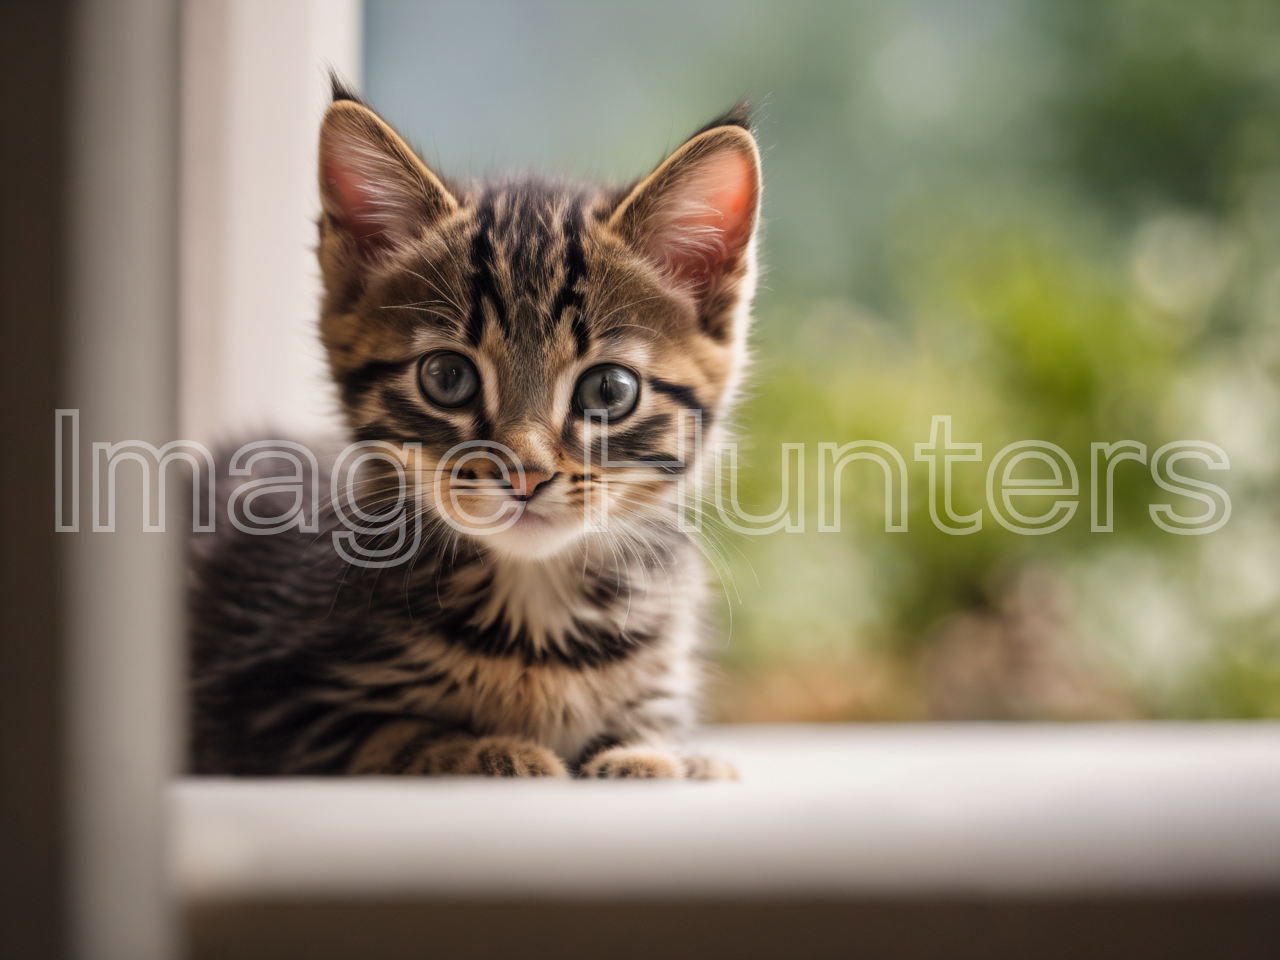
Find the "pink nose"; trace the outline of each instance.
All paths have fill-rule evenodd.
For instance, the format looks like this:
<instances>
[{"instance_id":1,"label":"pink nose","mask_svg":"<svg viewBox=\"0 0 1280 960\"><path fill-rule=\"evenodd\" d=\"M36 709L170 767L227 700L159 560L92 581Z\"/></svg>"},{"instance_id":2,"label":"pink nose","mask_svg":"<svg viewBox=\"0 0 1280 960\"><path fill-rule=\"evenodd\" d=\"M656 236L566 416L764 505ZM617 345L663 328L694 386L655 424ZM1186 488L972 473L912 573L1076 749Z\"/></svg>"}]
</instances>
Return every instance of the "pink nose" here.
<instances>
[{"instance_id":1,"label":"pink nose","mask_svg":"<svg viewBox=\"0 0 1280 960\"><path fill-rule=\"evenodd\" d=\"M524 500L532 499L543 485L551 481L555 475L544 471L525 469L522 473L514 471L510 474L511 490L511 495L517 499Z\"/></svg>"}]
</instances>

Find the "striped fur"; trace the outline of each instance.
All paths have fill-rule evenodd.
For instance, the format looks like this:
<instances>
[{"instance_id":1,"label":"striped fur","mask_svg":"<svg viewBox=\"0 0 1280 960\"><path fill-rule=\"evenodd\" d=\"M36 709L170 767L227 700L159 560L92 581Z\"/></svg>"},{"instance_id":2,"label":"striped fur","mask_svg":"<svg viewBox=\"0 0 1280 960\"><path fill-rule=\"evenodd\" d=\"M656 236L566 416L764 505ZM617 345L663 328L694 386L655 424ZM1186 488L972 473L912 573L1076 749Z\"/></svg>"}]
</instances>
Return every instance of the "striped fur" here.
<instances>
[{"instance_id":1,"label":"striped fur","mask_svg":"<svg viewBox=\"0 0 1280 960\"><path fill-rule=\"evenodd\" d=\"M743 371L755 265L760 162L743 111L736 111L698 132L647 178L622 191L532 176L472 183L440 179L368 106L338 88L321 132L320 261L325 284L320 331L353 439L421 443L420 464L430 478L456 444L474 440L501 442L541 486L525 488L521 520L504 532L461 533L447 522L452 493L465 510L485 513L475 487L500 475L486 463L439 481L440 499L424 509L425 541L411 563L380 572L351 566L337 557L326 531L337 526L331 509L323 533L252 537L228 528L194 538L192 604L193 766L201 774L349 773L725 777L733 772L716 761L680 756L680 739L694 721L703 667L704 576L697 547L676 525L675 469L696 474L732 410ZM620 364L639 377L635 411L606 426L609 458L633 465L600 468L596 440L589 452L574 387L585 372L602 363ZM458 352L474 363L482 387L473 401L452 409L433 404L419 384L418 363L438 351ZM608 515L604 533L584 530L587 498ZM385 479L373 474L360 492L368 505L386 496ZM677 430L681 409L701 412L702 433ZM232 484L219 478L224 504Z\"/></svg>"}]
</instances>

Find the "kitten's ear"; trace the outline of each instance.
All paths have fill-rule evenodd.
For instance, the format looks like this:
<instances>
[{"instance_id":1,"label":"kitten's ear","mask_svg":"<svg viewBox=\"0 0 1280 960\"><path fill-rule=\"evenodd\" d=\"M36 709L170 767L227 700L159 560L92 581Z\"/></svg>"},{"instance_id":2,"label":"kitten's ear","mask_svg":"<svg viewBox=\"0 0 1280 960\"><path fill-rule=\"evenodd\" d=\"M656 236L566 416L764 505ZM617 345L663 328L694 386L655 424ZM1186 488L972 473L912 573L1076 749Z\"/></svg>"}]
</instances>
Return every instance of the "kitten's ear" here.
<instances>
[{"instance_id":1,"label":"kitten's ear","mask_svg":"<svg viewBox=\"0 0 1280 960\"><path fill-rule=\"evenodd\" d=\"M402 138L370 109L352 99L339 99L329 107L320 129L319 176L323 209L337 228L350 236L361 254L374 257L419 234L422 228L458 209L457 201Z\"/></svg>"},{"instance_id":2,"label":"kitten's ear","mask_svg":"<svg viewBox=\"0 0 1280 960\"><path fill-rule=\"evenodd\" d=\"M610 226L661 270L672 283L691 295L701 313L713 294L733 285L747 270L750 243L757 224L760 193L760 160L755 141L742 119L732 115L695 135L631 191L610 218Z\"/></svg>"}]
</instances>

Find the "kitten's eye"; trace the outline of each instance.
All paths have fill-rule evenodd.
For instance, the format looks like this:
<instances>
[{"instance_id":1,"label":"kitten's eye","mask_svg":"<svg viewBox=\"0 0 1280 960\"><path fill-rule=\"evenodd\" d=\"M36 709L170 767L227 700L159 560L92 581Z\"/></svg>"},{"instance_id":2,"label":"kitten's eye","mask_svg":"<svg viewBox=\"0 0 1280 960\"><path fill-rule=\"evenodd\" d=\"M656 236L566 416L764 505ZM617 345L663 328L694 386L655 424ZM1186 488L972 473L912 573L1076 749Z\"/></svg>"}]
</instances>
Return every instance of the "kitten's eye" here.
<instances>
[{"instance_id":1,"label":"kitten's eye","mask_svg":"<svg viewBox=\"0 0 1280 960\"><path fill-rule=\"evenodd\" d=\"M635 408L639 395L639 381L631 371L618 365L609 364L596 367L588 371L580 380L575 391L575 402L579 411L605 409L610 420L616 420L626 416Z\"/></svg>"},{"instance_id":2,"label":"kitten's eye","mask_svg":"<svg viewBox=\"0 0 1280 960\"><path fill-rule=\"evenodd\" d=\"M447 408L459 407L471 401L478 391L480 383L479 375L473 363L463 355L451 351L428 355L421 364L419 374L421 388L428 399L439 406Z\"/></svg>"}]
</instances>

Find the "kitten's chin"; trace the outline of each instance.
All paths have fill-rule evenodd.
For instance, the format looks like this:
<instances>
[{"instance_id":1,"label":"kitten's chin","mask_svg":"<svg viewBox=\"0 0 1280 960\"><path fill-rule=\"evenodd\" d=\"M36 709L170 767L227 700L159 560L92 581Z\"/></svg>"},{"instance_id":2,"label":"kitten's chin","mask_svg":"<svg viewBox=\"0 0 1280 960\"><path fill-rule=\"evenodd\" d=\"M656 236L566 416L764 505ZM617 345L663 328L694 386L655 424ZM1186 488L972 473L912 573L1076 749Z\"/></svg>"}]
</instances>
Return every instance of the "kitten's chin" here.
<instances>
[{"instance_id":1,"label":"kitten's chin","mask_svg":"<svg viewBox=\"0 0 1280 960\"><path fill-rule=\"evenodd\" d=\"M583 538L582 520L552 520L528 510L514 523L504 529L487 533L476 538L478 543L494 553L515 559L537 560L552 557L566 550Z\"/></svg>"}]
</instances>

